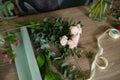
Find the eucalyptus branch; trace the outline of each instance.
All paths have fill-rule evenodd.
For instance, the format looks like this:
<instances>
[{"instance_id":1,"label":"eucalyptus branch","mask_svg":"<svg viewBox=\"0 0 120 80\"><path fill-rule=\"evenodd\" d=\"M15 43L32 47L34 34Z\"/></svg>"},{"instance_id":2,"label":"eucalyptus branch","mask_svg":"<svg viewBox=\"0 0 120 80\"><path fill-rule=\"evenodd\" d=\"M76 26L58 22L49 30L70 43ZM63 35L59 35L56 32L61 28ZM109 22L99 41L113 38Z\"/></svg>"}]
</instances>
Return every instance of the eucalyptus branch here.
<instances>
[{"instance_id":1,"label":"eucalyptus branch","mask_svg":"<svg viewBox=\"0 0 120 80\"><path fill-rule=\"evenodd\" d=\"M77 57L76 53L72 50L72 51L74 55L73 54L73 59L75 60L77 67L78 65L79 70L81 70L81 68L77 59Z\"/></svg>"},{"instance_id":2,"label":"eucalyptus branch","mask_svg":"<svg viewBox=\"0 0 120 80\"><path fill-rule=\"evenodd\" d=\"M36 24L32 25L33 24L24 26L20 27L22 26L17 26L17 27L6 30L1 32L2 33L10 32L11 31L17 30L23 27L28 27L29 28L33 26L40 26L40 24Z\"/></svg>"},{"instance_id":3,"label":"eucalyptus branch","mask_svg":"<svg viewBox=\"0 0 120 80\"><path fill-rule=\"evenodd\" d=\"M76 55L72 56L75 58L73 58L78 66L79 70L81 70L81 68L77 59Z\"/></svg>"}]
</instances>

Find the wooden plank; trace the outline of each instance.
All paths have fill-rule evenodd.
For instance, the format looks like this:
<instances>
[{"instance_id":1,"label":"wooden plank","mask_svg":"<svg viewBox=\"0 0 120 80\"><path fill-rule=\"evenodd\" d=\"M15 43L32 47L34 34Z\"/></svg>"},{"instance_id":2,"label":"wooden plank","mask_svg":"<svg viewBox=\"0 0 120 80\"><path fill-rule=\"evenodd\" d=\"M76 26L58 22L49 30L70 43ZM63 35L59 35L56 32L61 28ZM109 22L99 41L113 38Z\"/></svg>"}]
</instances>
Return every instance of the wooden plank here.
<instances>
[{"instance_id":1,"label":"wooden plank","mask_svg":"<svg viewBox=\"0 0 120 80\"><path fill-rule=\"evenodd\" d=\"M83 25L83 33L80 38L79 46L83 46L87 51L92 51L97 52L98 48L97 47L96 36L97 36L104 32L107 28L111 27L109 20L108 20L104 22L100 22L94 21L89 18L87 14L89 13L89 8L85 6L84 6L77 7L66 9L50 12L43 13L39 14L25 16L10 20L9 20L7 24L10 24L18 22L22 23L26 23L30 20L38 20L43 18L47 16L63 17L68 18L73 18L74 21L78 21L80 20ZM120 38L115 40L110 38L108 35L102 39L101 44L103 46L104 50L103 56L107 58L109 62L109 65L107 69L103 70L101 70L97 69L96 76L95 74L94 80L119 80L120 78L120 50ZM0 65L0 74L4 74L5 75L3 80L7 80L9 79L5 79L6 77L6 76L10 75L11 71L7 72L9 71L4 70L7 68L2 68ZM84 59L80 58L81 60L79 62L80 66L86 68L88 71L89 69L85 67L88 67L85 63ZM9 25L5 25L7 26L0 27L0 30L7 30L12 28L14 28ZM12 80L17 80L15 75L11 75ZM0 80L2 76L3 77L4 76L0 75ZM6 73L6 72L10 74L5 74ZM91 65L89 64L91 63L87 64L87 65ZM15 68L15 65L14 67L11 68ZM6 67L5 65L4 67Z\"/></svg>"}]
</instances>

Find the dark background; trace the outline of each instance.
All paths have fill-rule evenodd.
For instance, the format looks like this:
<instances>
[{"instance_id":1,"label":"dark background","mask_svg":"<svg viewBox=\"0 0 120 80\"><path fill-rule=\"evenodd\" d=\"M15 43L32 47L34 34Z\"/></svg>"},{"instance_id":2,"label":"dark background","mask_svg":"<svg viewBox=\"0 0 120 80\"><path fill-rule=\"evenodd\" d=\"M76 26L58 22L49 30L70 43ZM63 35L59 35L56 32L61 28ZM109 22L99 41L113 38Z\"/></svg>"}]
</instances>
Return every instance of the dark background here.
<instances>
[{"instance_id":1,"label":"dark background","mask_svg":"<svg viewBox=\"0 0 120 80\"><path fill-rule=\"evenodd\" d=\"M24 15L36 13L40 12L44 12L54 10L62 9L72 7L84 5L90 5L88 4L92 3L93 0L16 0L16 4L18 8L19 12L20 15Z\"/></svg>"}]
</instances>

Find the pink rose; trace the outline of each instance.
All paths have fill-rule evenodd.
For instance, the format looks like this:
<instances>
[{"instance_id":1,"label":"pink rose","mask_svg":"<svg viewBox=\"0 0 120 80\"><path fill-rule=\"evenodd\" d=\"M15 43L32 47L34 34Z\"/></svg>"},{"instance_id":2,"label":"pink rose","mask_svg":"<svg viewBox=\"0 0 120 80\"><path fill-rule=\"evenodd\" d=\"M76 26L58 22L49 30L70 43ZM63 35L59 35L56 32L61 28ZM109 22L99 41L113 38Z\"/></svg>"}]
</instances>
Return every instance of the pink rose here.
<instances>
[{"instance_id":1,"label":"pink rose","mask_svg":"<svg viewBox=\"0 0 120 80\"><path fill-rule=\"evenodd\" d=\"M3 63L5 63L9 62L11 64L12 63L12 59L9 59L7 53L7 51L5 49L2 53Z\"/></svg>"},{"instance_id":2,"label":"pink rose","mask_svg":"<svg viewBox=\"0 0 120 80\"><path fill-rule=\"evenodd\" d=\"M78 32L78 34L82 34L82 29L80 24L77 24Z\"/></svg>"},{"instance_id":3,"label":"pink rose","mask_svg":"<svg viewBox=\"0 0 120 80\"><path fill-rule=\"evenodd\" d=\"M76 34L78 35L73 35L72 37L72 41L73 41L77 44L78 44L80 36L80 34Z\"/></svg>"},{"instance_id":4,"label":"pink rose","mask_svg":"<svg viewBox=\"0 0 120 80\"><path fill-rule=\"evenodd\" d=\"M72 38L72 40L68 40L68 42L69 48L73 49L73 48L77 47L79 41L80 35L81 34L76 34L78 35L73 35Z\"/></svg>"},{"instance_id":5,"label":"pink rose","mask_svg":"<svg viewBox=\"0 0 120 80\"><path fill-rule=\"evenodd\" d=\"M74 26L70 28L72 36L73 35L74 35L78 34L78 30L79 31L77 27L75 26Z\"/></svg>"},{"instance_id":6,"label":"pink rose","mask_svg":"<svg viewBox=\"0 0 120 80\"><path fill-rule=\"evenodd\" d=\"M70 29L72 35L82 34L80 33L82 33L82 29L80 25L81 24L77 24L77 26L72 26Z\"/></svg>"},{"instance_id":7,"label":"pink rose","mask_svg":"<svg viewBox=\"0 0 120 80\"><path fill-rule=\"evenodd\" d=\"M60 42L62 46L65 46L66 45L68 40L67 41L68 37L64 35L61 39Z\"/></svg>"},{"instance_id":8,"label":"pink rose","mask_svg":"<svg viewBox=\"0 0 120 80\"><path fill-rule=\"evenodd\" d=\"M76 43L72 40L68 40L68 42L69 48L73 49L73 48L77 47L77 43Z\"/></svg>"}]
</instances>

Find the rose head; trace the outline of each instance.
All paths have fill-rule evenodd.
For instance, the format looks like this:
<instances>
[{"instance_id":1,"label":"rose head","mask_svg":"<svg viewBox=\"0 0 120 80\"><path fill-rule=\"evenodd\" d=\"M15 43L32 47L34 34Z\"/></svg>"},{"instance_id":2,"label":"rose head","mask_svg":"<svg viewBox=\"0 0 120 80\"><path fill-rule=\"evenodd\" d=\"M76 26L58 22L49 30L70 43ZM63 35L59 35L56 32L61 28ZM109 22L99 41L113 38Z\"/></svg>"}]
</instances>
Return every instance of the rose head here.
<instances>
[{"instance_id":1,"label":"rose head","mask_svg":"<svg viewBox=\"0 0 120 80\"><path fill-rule=\"evenodd\" d=\"M76 43L72 40L68 40L68 43L67 43L69 47L69 48L73 49L73 48L77 47L77 43Z\"/></svg>"},{"instance_id":2,"label":"rose head","mask_svg":"<svg viewBox=\"0 0 120 80\"><path fill-rule=\"evenodd\" d=\"M64 35L61 39L60 42L61 45L64 46L66 45L68 40L67 41L68 37Z\"/></svg>"},{"instance_id":3,"label":"rose head","mask_svg":"<svg viewBox=\"0 0 120 80\"><path fill-rule=\"evenodd\" d=\"M77 26L71 26L70 31L71 31L71 35L75 35L83 33L82 32L82 30L80 24L75 25Z\"/></svg>"}]
</instances>

